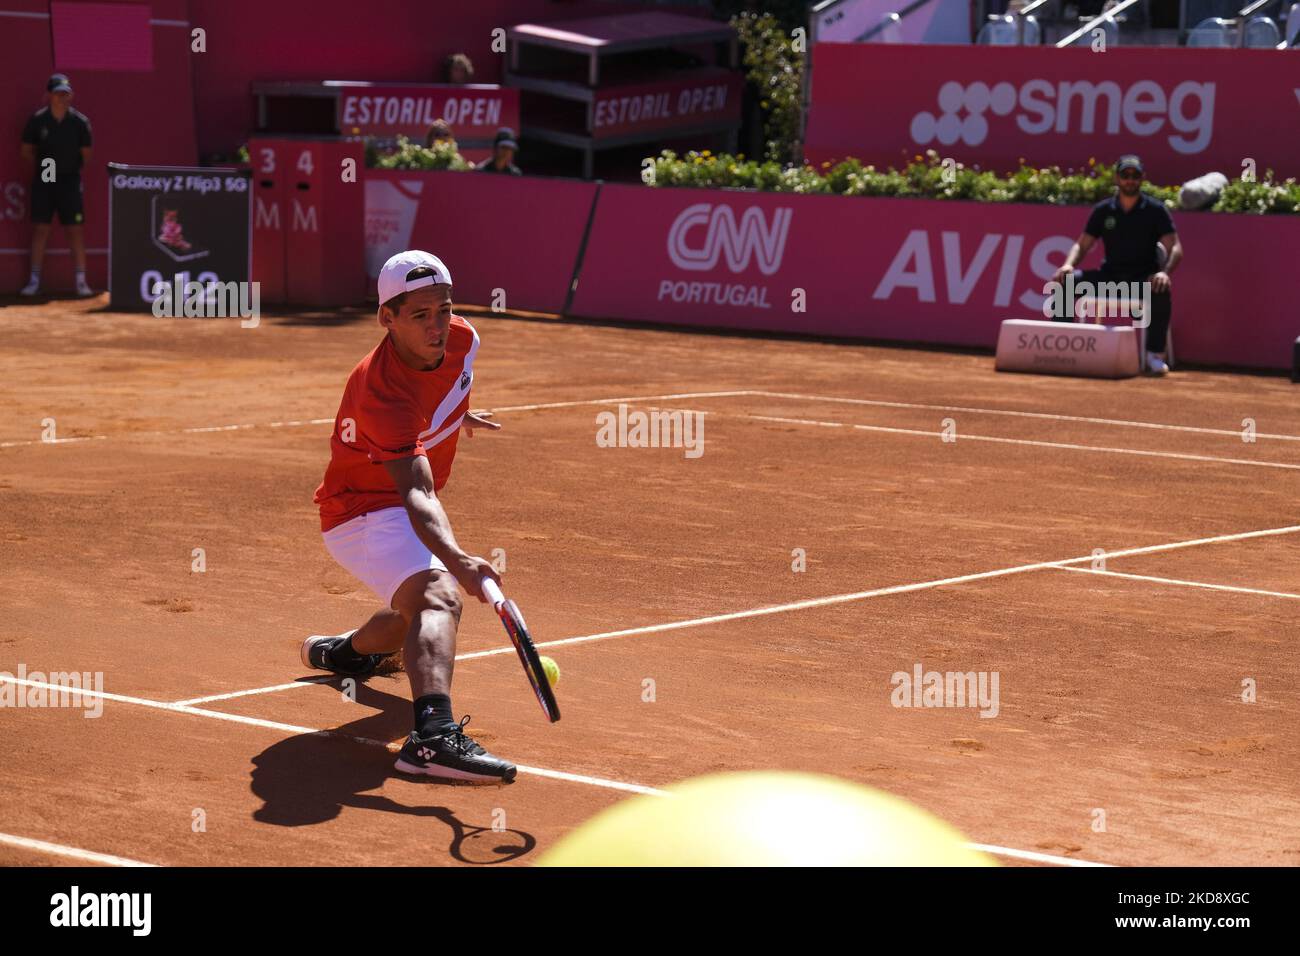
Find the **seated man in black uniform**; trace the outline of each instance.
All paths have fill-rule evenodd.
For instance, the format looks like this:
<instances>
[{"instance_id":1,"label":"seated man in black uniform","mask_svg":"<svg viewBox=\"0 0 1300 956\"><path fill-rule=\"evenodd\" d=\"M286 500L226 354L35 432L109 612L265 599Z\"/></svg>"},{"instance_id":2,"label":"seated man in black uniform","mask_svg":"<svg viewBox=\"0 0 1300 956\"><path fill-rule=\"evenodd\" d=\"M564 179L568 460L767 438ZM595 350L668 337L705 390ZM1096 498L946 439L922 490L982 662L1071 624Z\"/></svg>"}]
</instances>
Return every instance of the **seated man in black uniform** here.
<instances>
[{"instance_id":1,"label":"seated man in black uniform","mask_svg":"<svg viewBox=\"0 0 1300 956\"><path fill-rule=\"evenodd\" d=\"M1147 334L1146 367L1152 374L1167 373L1166 345L1172 307L1170 274L1176 269L1184 254L1171 217L1163 203L1144 194L1141 189L1144 173L1140 159L1133 154L1120 157L1115 174L1116 194L1095 205L1083 232L1071 248L1064 263L1054 276L1054 282L1063 283L1067 274L1073 273L1099 237L1104 245L1105 257L1101 269L1083 271L1081 279L1090 283L1109 282L1150 282L1150 313ZM1158 245L1165 252L1162 258ZM1058 320L1069 320L1057 315Z\"/></svg>"}]
</instances>

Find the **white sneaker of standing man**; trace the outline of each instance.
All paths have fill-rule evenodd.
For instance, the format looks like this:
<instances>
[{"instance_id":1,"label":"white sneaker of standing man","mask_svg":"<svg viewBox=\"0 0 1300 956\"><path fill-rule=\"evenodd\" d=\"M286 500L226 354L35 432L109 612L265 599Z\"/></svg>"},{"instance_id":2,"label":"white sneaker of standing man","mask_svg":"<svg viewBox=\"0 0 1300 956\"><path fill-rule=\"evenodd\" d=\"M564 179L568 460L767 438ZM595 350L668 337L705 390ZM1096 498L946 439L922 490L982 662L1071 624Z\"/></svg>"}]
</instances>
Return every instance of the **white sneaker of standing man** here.
<instances>
[{"instance_id":1,"label":"white sneaker of standing man","mask_svg":"<svg viewBox=\"0 0 1300 956\"><path fill-rule=\"evenodd\" d=\"M75 287L77 295L81 297L87 297L96 295L83 276L79 275L76 279Z\"/></svg>"},{"instance_id":2,"label":"white sneaker of standing man","mask_svg":"<svg viewBox=\"0 0 1300 956\"><path fill-rule=\"evenodd\" d=\"M1161 353L1147 352L1146 357L1147 369L1150 374L1162 376L1168 373L1170 370L1165 358Z\"/></svg>"},{"instance_id":3,"label":"white sneaker of standing man","mask_svg":"<svg viewBox=\"0 0 1300 956\"><path fill-rule=\"evenodd\" d=\"M32 276L27 284L20 290L19 295L26 297L31 297L37 295L40 289L40 280L39 276Z\"/></svg>"}]
</instances>

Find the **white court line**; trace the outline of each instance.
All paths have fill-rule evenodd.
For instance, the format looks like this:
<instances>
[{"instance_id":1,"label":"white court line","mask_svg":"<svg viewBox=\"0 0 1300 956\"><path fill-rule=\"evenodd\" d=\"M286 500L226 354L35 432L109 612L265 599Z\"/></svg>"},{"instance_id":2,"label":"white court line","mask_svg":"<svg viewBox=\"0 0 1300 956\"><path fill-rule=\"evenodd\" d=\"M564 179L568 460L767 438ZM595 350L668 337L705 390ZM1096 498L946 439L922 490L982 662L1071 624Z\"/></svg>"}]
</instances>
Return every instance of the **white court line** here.
<instances>
[{"instance_id":1,"label":"white court line","mask_svg":"<svg viewBox=\"0 0 1300 956\"><path fill-rule=\"evenodd\" d=\"M1300 600L1300 594L1280 592L1235 586L1118 572L1091 568L1063 567L1059 570L1115 577L1165 584L1185 586L1198 588L1279 598Z\"/></svg>"},{"instance_id":2,"label":"white court line","mask_svg":"<svg viewBox=\"0 0 1300 956\"><path fill-rule=\"evenodd\" d=\"M84 689L79 691L82 696L145 707L171 713L214 719L279 731L295 735L321 735L349 739L364 744L389 748L388 742L330 730L319 729L206 709L180 704ZM579 783L623 792L644 793L652 790L637 784L546 769L517 765L518 772L569 782ZM16 677L0 671L0 682L66 692L66 686Z\"/></svg>"},{"instance_id":3,"label":"white court line","mask_svg":"<svg viewBox=\"0 0 1300 956\"><path fill-rule=\"evenodd\" d=\"M952 441L977 441L1028 446L1163 458L1203 462L1233 464L1294 470L1300 470L1300 464L1286 463L1139 449L1131 449L990 436L973 435L968 433L952 432ZM850 423L755 415L739 415L728 413L714 413L729 417L738 417L776 423L834 428L843 427L871 432L943 438L945 433L911 429Z\"/></svg>"},{"instance_id":4,"label":"white court line","mask_svg":"<svg viewBox=\"0 0 1300 956\"><path fill-rule=\"evenodd\" d=\"M142 862L130 859L4 833L0 833L0 843L29 850L71 858L86 862L119 867L154 867L156 864Z\"/></svg>"},{"instance_id":5,"label":"white court line","mask_svg":"<svg viewBox=\"0 0 1300 956\"><path fill-rule=\"evenodd\" d=\"M279 421L266 423L246 423L210 426L200 426L169 430L142 431L122 433L116 436L100 435L47 440L40 439L4 442L0 443L0 448L47 444L61 444L115 438L158 437L179 434L192 434L236 431L265 428L301 427L334 423L334 418Z\"/></svg>"},{"instance_id":6,"label":"white court line","mask_svg":"<svg viewBox=\"0 0 1300 956\"><path fill-rule=\"evenodd\" d=\"M519 771L566 782L578 783L596 786L633 793L658 796L669 796L667 792L659 789L632 783L609 780L564 772L515 765Z\"/></svg>"},{"instance_id":7,"label":"white court line","mask_svg":"<svg viewBox=\"0 0 1300 956\"><path fill-rule=\"evenodd\" d=\"M745 389L737 390L693 392L646 396L628 396L495 407L492 412L516 412L626 403L676 400L692 398L714 398L752 396L880 407L962 412L1155 429L1227 436L1241 438L1241 431L1128 420L1123 420L1001 409L897 402ZM177 434L235 431L263 428L298 427L332 424L332 417L264 423L247 423L194 427L174 430L129 432L114 436L100 435L51 441L35 440L0 442L0 448L47 444L59 444L112 438L155 437ZM1177 458L1192 460L1300 469L1299 465L1127 449L1120 449L982 436L961 435L956 437L988 441ZM810 420L773 418L769 420L800 424L817 424L905 434L932 435L936 433L846 423L818 422ZM1257 432L1254 437L1299 442L1300 436ZM724 414L719 415L768 420L765 416Z\"/></svg>"},{"instance_id":8,"label":"white court line","mask_svg":"<svg viewBox=\"0 0 1300 956\"><path fill-rule=\"evenodd\" d=\"M309 734L345 738L364 744L389 748L389 742L328 730L322 730L176 704L90 690L81 690L83 695L170 712L222 720L286 732L297 735ZM672 796L667 791L638 784L547 769L516 765L518 772L560 781L586 785L624 792L657 796ZM1077 860L982 844L967 844L988 853L1052 863L1064 866L1103 866L1107 865ZM19 685L57 690L64 689L59 685L19 678L0 672L0 681Z\"/></svg>"},{"instance_id":9,"label":"white court line","mask_svg":"<svg viewBox=\"0 0 1300 956\"><path fill-rule=\"evenodd\" d=\"M1037 562L1013 567L909 584L891 586L865 591L845 593L791 603L659 624L536 643L536 647L553 647L649 633L662 632L850 602L888 595L924 590L944 586L1067 566L1072 564L1167 551L1208 544L1221 543L1300 532L1298 525L1147 546L1055 561ZM514 653L512 645L457 656L457 661Z\"/></svg>"},{"instance_id":10,"label":"white court line","mask_svg":"<svg viewBox=\"0 0 1300 956\"><path fill-rule=\"evenodd\" d=\"M173 702L179 706L191 706L242 697L276 692L304 687L309 687L336 679L334 675L309 678L252 689L192 698Z\"/></svg>"},{"instance_id":11,"label":"white court line","mask_svg":"<svg viewBox=\"0 0 1300 956\"><path fill-rule=\"evenodd\" d=\"M1221 543L1300 532L1300 525L1296 525L1141 547L1055 561L1038 562L1014 567L910 584L889 586L877 589L833 595L780 605L762 607L723 614L539 642L535 646L547 648L592 642L606 639L669 631L831 605L985 579L1054 568L1074 570L1067 565L1097 560L1153 553L1209 544ZM186 706L200 703L282 691L313 685L321 680L296 681L175 702L175 706ZM512 645L456 655L456 662L515 653Z\"/></svg>"},{"instance_id":12,"label":"white court line","mask_svg":"<svg viewBox=\"0 0 1300 956\"><path fill-rule=\"evenodd\" d=\"M1051 855L1033 851L1026 851L988 845L971 843L966 845L971 849L984 852L1016 859L1075 867L1101 867L1108 868L1113 865L1108 864Z\"/></svg>"},{"instance_id":13,"label":"white court line","mask_svg":"<svg viewBox=\"0 0 1300 956\"><path fill-rule=\"evenodd\" d=\"M636 402L660 401L691 398L716 397L731 397L763 394L752 390L734 390L732 391L713 391L650 396L632 396L524 405L495 407L489 410L496 412L524 411Z\"/></svg>"},{"instance_id":14,"label":"white court line","mask_svg":"<svg viewBox=\"0 0 1300 956\"><path fill-rule=\"evenodd\" d=\"M214 426L192 427L181 429L179 433L205 433L253 429L262 427L271 428L309 426L334 423L335 419L331 418L280 421L262 424L254 423ZM175 433L164 431L140 432L129 433L129 438L141 435L158 436Z\"/></svg>"},{"instance_id":15,"label":"white court line","mask_svg":"<svg viewBox=\"0 0 1300 956\"><path fill-rule=\"evenodd\" d=\"M13 441L0 443L0 448L14 447L30 445L57 445L99 440L104 440L109 436L87 436L83 437L73 437L58 439L41 439L18 441Z\"/></svg>"},{"instance_id":16,"label":"white court line","mask_svg":"<svg viewBox=\"0 0 1300 956\"><path fill-rule=\"evenodd\" d=\"M1300 526L1284 528L1153 546L1149 548L1028 564L1015 567L864 591L852 592L772 606L768 606L709 616L538 642L536 647L549 648L652 633L658 633L844 603L1003 576L1061 567L1073 563L1231 540L1300 531ZM176 707L295 689L310 686L315 682L302 680L175 702ZM458 662L515 653L513 646L501 646L485 650L458 654L454 660Z\"/></svg>"},{"instance_id":17,"label":"white court line","mask_svg":"<svg viewBox=\"0 0 1300 956\"><path fill-rule=\"evenodd\" d=\"M1131 420L1123 420L1003 409L911 403L765 391L751 391L744 394L795 400L800 400L894 408L961 412L1097 424L1219 435L1241 438L1242 430L1208 428ZM1300 441L1300 436L1257 432L1254 437L1291 441Z\"/></svg>"},{"instance_id":18,"label":"white court line","mask_svg":"<svg viewBox=\"0 0 1300 956\"><path fill-rule=\"evenodd\" d=\"M226 432L265 428L283 428L333 424L334 418L280 421L265 423L245 423L192 427L168 430L125 432L114 436L100 435L60 439L49 441L40 439L0 442L0 448L71 443L93 440L128 439L143 437L157 437L170 435ZM719 391L711 392L682 393L646 396L632 396L525 405L496 407L489 410L495 413L636 402L660 401L707 397L730 397L753 394L749 391Z\"/></svg>"}]
</instances>

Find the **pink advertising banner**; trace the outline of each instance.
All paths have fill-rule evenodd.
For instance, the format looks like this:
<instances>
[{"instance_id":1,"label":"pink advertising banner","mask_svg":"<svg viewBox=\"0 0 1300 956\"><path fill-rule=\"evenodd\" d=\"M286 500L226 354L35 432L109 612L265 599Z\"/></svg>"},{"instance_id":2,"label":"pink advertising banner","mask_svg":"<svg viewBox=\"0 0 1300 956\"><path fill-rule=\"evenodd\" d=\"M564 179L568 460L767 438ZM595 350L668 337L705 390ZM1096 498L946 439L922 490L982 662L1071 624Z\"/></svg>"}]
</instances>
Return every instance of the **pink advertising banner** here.
<instances>
[{"instance_id":1,"label":"pink advertising banner","mask_svg":"<svg viewBox=\"0 0 1300 956\"><path fill-rule=\"evenodd\" d=\"M805 156L816 164L854 156L866 163L897 166L930 148L964 163L1000 170L1016 168L1022 158L1032 165L1085 166L1090 157L1109 163L1128 151L1141 154L1152 180L1169 185L1215 170L1235 178L1251 163L1261 177L1268 167L1283 177L1300 175L1300 73L1291 50L1162 48L1157 62L1148 49L1117 47L1100 54L1085 48L820 43L814 46L812 97Z\"/></svg>"},{"instance_id":2,"label":"pink advertising banner","mask_svg":"<svg viewBox=\"0 0 1300 956\"><path fill-rule=\"evenodd\" d=\"M422 143L431 124L439 118L449 123L458 142L491 142L498 128L505 126L519 132L519 90L492 85L409 85L331 81L324 85L337 89L339 97L338 112L340 132L344 135L378 136L385 137L403 134Z\"/></svg>"},{"instance_id":3,"label":"pink advertising banner","mask_svg":"<svg viewBox=\"0 0 1300 956\"><path fill-rule=\"evenodd\" d=\"M602 191L571 313L663 323L994 348L1002 320L1042 318L1043 288L1086 222L1088 208L921 200L877 199L606 185ZM1174 215L1187 257L1173 278L1175 344L1178 357L1185 361L1288 369L1292 344L1300 331L1291 276L1284 271L1260 269L1257 249L1300 248L1300 217L1187 213ZM1100 265L1100 243L1084 266Z\"/></svg>"},{"instance_id":4,"label":"pink advertising banner","mask_svg":"<svg viewBox=\"0 0 1300 956\"><path fill-rule=\"evenodd\" d=\"M151 71L153 67L153 40L151 22L152 10L148 4L111 2L105 3L65 2L54 0L50 5L50 20L55 60L61 70Z\"/></svg>"},{"instance_id":5,"label":"pink advertising banner","mask_svg":"<svg viewBox=\"0 0 1300 956\"><path fill-rule=\"evenodd\" d=\"M558 312L563 310L598 185L579 181L495 175L477 172L427 172L392 170L367 170L365 184L365 241L367 272L372 284L385 260L397 251L418 247L441 257L452 272L455 300L503 308Z\"/></svg>"}]
</instances>

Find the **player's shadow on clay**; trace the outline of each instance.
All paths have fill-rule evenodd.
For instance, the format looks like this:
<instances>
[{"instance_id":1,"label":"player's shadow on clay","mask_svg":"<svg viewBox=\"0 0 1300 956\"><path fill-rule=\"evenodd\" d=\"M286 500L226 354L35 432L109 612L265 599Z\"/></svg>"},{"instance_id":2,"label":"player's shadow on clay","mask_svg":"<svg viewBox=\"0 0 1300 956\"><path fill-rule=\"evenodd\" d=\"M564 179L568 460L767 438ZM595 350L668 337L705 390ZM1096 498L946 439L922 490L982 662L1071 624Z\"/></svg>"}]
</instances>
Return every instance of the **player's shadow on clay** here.
<instances>
[{"instance_id":1,"label":"player's shadow on clay","mask_svg":"<svg viewBox=\"0 0 1300 956\"><path fill-rule=\"evenodd\" d=\"M476 826L459 819L448 806L404 805L382 795L369 793L394 776L394 753L381 746L351 739L355 737L386 741L403 736L410 726L410 701L358 683L355 704L372 711L366 716L325 733L296 735L276 743L254 757L250 788L264 803L252 815L258 822L287 827L311 826L337 818L344 806L436 819L450 829L449 854L459 862L478 864L505 863L526 855L536 847L536 838L520 830L493 830L491 826ZM341 684L333 681L324 684L341 692Z\"/></svg>"}]
</instances>

